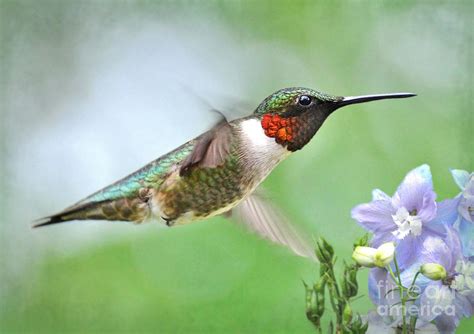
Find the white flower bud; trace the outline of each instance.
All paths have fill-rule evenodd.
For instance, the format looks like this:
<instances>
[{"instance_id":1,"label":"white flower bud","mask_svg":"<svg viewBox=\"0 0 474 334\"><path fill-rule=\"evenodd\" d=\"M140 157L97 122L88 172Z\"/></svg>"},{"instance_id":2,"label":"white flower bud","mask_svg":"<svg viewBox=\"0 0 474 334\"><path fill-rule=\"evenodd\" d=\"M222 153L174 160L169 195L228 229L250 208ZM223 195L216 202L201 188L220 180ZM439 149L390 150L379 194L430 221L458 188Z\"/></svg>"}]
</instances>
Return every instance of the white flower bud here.
<instances>
[{"instance_id":1,"label":"white flower bud","mask_svg":"<svg viewBox=\"0 0 474 334\"><path fill-rule=\"evenodd\" d=\"M386 243L385 243L378 247L375 253L374 258L374 262L375 266L383 268L387 267L393 260L394 259L395 251L395 247L394 243L390 242Z\"/></svg>"},{"instance_id":2,"label":"white flower bud","mask_svg":"<svg viewBox=\"0 0 474 334\"><path fill-rule=\"evenodd\" d=\"M432 280L441 280L446 278L447 274L445 269L442 265L435 263L425 263L427 264L423 264L420 268L420 271L423 275Z\"/></svg>"},{"instance_id":3,"label":"white flower bud","mask_svg":"<svg viewBox=\"0 0 474 334\"><path fill-rule=\"evenodd\" d=\"M374 257L377 250L374 248L362 246L357 246L354 251L352 255L352 257L359 265L370 268L375 266L374 261Z\"/></svg>"}]
</instances>

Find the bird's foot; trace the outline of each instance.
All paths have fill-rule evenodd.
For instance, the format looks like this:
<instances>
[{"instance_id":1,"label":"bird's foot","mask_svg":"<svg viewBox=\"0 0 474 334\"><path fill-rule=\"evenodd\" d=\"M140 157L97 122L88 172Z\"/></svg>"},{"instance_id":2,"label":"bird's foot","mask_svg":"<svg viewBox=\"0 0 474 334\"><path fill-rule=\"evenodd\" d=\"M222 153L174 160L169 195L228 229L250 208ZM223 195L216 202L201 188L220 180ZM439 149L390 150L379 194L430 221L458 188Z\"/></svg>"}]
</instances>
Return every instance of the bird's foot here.
<instances>
[{"instance_id":1,"label":"bird's foot","mask_svg":"<svg viewBox=\"0 0 474 334\"><path fill-rule=\"evenodd\" d=\"M174 219L161 216L163 217L161 217L165 222L165 223L168 227L172 227L173 226L175 222Z\"/></svg>"}]
</instances>

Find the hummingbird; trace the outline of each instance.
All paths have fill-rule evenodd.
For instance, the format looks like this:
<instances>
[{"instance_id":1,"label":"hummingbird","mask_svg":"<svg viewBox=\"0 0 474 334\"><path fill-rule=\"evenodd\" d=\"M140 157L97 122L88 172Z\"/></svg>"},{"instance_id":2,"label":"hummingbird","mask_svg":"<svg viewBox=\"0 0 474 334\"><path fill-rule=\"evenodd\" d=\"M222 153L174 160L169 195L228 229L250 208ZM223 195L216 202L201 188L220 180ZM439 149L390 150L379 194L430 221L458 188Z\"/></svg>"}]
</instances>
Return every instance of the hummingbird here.
<instances>
[{"instance_id":1,"label":"hummingbird","mask_svg":"<svg viewBox=\"0 0 474 334\"><path fill-rule=\"evenodd\" d=\"M127 221L139 224L151 220L157 220L168 226L178 226L220 215L234 218L264 238L287 247L300 256L313 257L313 252L305 237L290 224L270 201L256 190L259 185L280 162L295 152L302 149L315 135L325 121L334 111L349 105L384 99L406 98L416 95L411 93L397 93L356 96L334 96L306 88L292 87L278 90L263 100L250 115L230 121L221 114L222 119L209 130L150 163L137 171L91 195L58 213L41 219L34 227L43 226L77 220L94 220Z\"/></svg>"}]
</instances>

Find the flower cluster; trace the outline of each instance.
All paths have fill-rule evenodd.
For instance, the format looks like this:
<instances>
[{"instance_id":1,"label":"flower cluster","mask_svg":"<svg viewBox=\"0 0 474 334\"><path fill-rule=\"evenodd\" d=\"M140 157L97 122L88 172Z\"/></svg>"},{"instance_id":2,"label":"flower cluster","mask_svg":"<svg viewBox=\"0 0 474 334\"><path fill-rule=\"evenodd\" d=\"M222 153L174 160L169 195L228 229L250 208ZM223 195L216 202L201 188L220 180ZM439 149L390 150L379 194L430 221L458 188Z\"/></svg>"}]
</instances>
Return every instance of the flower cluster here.
<instances>
[{"instance_id":1,"label":"flower cluster","mask_svg":"<svg viewBox=\"0 0 474 334\"><path fill-rule=\"evenodd\" d=\"M423 165L408 173L392 197L377 189L373 191L372 202L356 206L352 211L352 217L364 228L373 234L370 247L355 249L353 257L359 264L371 268L369 279L369 293L372 300L377 306L377 313L369 316L369 332L373 322L378 321L391 328L401 328L405 332L407 327L411 326L412 330L436 326L437 330L443 333L454 332L461 318L474 315L474 174L459 170L451 170L455 181L461 190L460 194L454 198L437 202L433 188L431 172L428 165Z\"/></svg>"}]
</instances>

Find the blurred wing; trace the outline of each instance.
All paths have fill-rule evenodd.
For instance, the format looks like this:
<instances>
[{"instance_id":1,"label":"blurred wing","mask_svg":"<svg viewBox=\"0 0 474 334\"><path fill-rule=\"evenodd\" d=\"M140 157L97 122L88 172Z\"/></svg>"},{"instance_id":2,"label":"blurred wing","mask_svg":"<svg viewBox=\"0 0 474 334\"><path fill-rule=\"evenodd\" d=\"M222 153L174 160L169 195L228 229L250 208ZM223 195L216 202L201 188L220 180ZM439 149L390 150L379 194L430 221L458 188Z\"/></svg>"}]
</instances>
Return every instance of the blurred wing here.
<instances>
[{"instance_id":1,"label":"blurred wing","mask_svg":"<svg viewBox=\"0 0 474 334\"><path fill-rule=\"evenodd\" d=\"M186 158L183 162L180 169L180 176L186 175L193 167L207 167L212 168L224 164L230 150L232 134L232 130L227 120L224 119L215 126L215 127L196 139L196 143L193 150Z\"/></svg>"},{"instance_id":2,"label":"blurred wing","mask_svg":"<svg viewBox=\"0 0 474 334\"><path fill-rule=\"evenodd\" d=\"M278 209L267 200L263 195L254 193L232 210L232 218L245 225L251 230L264 238L276 243L286 246L292 250L297 255L310 258L316 260L313 248L305 237L295 229Z\"/></svg>"}]
</instances>

